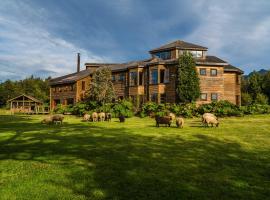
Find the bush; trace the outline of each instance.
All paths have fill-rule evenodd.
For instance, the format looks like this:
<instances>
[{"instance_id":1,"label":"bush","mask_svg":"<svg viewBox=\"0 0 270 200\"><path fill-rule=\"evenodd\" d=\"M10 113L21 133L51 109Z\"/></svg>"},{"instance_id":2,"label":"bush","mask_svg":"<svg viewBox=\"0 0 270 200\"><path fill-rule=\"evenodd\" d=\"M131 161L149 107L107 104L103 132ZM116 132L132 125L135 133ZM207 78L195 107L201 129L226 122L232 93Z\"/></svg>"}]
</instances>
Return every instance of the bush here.
<instances>
[{"instance_id":1,"label":"bush","mask_svg":"<svg viewBox=\"0 0 270 200\"><path fill-rule=\"evenodd\" d=\"M268 104L268 97L265 95L261 93L257 94L257 95L254 101L255 104L266 105Z\"/></svg>"},{"instance_id":2,"label":"bush","mask_svg":"<svg viewBox=\"0 0 270 200\"><path fill-rule=\"evenodd\" d=\"M242 93L241 96L241 103L243 106L247 106L252 104L253 100L250 94L248 93Z\"/></svg>"},{"instance_id":3,"label":"bush","mask_svg":"<svg viewBox=\"0 0 270 200\"><path fill-rule=\"evenodd\" d=\"M118 102L113 105L112 109L113 113L113 117L125 116L126 117L132 117L134 115L133 110L133 105L131 101L127 100L122 100Z\"/></svg>"}]
</instances>

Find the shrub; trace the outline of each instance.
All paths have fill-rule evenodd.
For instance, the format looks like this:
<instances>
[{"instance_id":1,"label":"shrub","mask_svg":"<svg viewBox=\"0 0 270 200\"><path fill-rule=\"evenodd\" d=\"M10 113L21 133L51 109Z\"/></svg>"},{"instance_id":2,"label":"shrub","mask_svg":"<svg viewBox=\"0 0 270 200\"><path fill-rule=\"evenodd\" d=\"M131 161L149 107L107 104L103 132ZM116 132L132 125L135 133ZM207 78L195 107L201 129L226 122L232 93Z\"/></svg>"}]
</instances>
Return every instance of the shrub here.
<instances>
[{"instance_id":1,"label":"shrub","mask_svg":"<svg viewBox=\"0 0 270 200\"><path fill-rule=\"evenodd\" d=\"M250 94L248 93L242 93L241 96L241 102L243 106L251 105L253 101L253 100Z\"/></svg>"},{"instance_id":2,"label":"shrub","mask_svg":"<svg viewBox=\"0 0 270 200\"><path fill-rule=\"evenodd\" d=\"M112 108L114 118L115 117L123 116L128 117L132 117L134 113L133 112L133 105L131 101L127 100L122 100L114 104Z\"/></svg>"},{"instance_id":3,"label":"shrub","mask_svg":"<svg viewBox=\"0 0 270 200\"><path fill-rule=\"evenodd\" d=\"M265 95L261 93L257 94L257 95L254 102L255 104L266 105L268 104L268 97Z\"/></svg>"},{"instance_id":4,"label":"shrub","mask_svg":"<svg viewBox=\"0 0 270 200\"><path fill-rule=\"evenodd\" d=\"M60 114L64 114L65 110L63 105L61 104L57 104L57 105L54 109L54 113Z\"/></svg>"},{"instance_id":5,"label":"shrub","mask_svg":"<svg viewBox=\"0 0 270 200\"><path fill-rule=\"evenodd\" d=\"M73 114L81 116L86 113L88 109L87 108L87 104L80 102L76 104L73 108Z\"/></svg>"}]
</instances>

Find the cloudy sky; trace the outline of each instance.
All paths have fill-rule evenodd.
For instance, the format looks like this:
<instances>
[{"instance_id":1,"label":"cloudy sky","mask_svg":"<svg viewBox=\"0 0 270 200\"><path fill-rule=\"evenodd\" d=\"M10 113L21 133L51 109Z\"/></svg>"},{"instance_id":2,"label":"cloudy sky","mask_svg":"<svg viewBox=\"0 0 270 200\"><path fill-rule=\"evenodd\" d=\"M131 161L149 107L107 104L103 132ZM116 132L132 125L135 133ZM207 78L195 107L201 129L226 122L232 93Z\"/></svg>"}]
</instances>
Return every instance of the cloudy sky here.
<instances>
[{"instance_id":1,"label":"cloudy sky","mask_svg":"<svg viewBox=\"0 0 270 200\"><path fill-rule=\"evenodd\" d=\"M76 71L76 53L81 52L82 62L123 62L132 60L149 58L148 50L169 42L179 39L209 47L209 54L217 56L246 71L246 73L263 68L270 69L270 0L193 0L172 0L67 0L0 0L0 82L9 79L18 79L32 75L45 77L49 75L56 76Z\"/></svg>"}]
</instances>

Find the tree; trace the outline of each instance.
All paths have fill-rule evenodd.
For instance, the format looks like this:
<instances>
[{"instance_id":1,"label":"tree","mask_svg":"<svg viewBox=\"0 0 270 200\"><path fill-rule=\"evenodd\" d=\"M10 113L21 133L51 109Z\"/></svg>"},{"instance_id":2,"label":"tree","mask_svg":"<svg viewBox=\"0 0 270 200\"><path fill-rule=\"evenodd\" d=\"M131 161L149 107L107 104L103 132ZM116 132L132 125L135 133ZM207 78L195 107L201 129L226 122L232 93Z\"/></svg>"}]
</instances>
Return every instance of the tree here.
<instances>
[{"instance_id":1,"label":"tree","mask_svg":"<svg viewBox=\"0 0 270 200\"><path fill-rule=\"evenodd\" d=\"M267 94L267 96L270 101L270 71L269 71L264 75L263 82L263 87L262 85L263 92L266 96Z\"/></svg>"},{"instance_id":2,"label":"tree","mask_svg":"<svg viewBox=\"0 0 270 200\"><path fill-rule=\"evenodd\" d=\"M257 95L254 102L257 104L263 105L267 105L268 104L268 100L267 96L261 93L257 94Z\"/></svg>"},{"instance_id":3,"label":"tree","mask_svg":"<svg viewBox=\"0 0 270 200\"><path fill-rule=\"evenodd\" d=\"M176 92L177 96L177 101L180 102L185 103L189 103L197 100L200 95L200 84L198 75L196 69L196 64L194 59L191 53L187 52L184 52L184 54L180 56L179 60L179 64L177 68Z\"/></svg>"},{"instance_id":4,"label":"tree","mask_svg":"<svg viewBox=\"0 0 270 200\"><path fill-rule=\"evenodd\" d=\"M241 95L241 103L243 106L247 106L252 104L253 102L253 100L250 94L245 92L244 91Z\"/></svg>"},{"instance_id":5,"label":"tree","mask_svg":"<svg viewBox=\"0 0 270 200\"><path fill-rule=\"evenodd\" d=\"M103 68L99 68L94 72L91 83L89 93L88 95L90 100L93 100L98 102L99 103L103 104L109 102L110 102L115 98L115 94L111 76L111 70L107 67L101 67Z\"/></svg>"},{"instance_id":6,"label":"tree","mask_svg":"<svg viewBox=\"0 0 270 200\"><path fill-rule=\"evenodd\" d=\"M262 77L258 72L254 71L250 76L248 80L249 84L248 90L251 95L254 98L252 99L256 99L257 95L261 93L262 91Z\"/></svg>"}]
</instances>

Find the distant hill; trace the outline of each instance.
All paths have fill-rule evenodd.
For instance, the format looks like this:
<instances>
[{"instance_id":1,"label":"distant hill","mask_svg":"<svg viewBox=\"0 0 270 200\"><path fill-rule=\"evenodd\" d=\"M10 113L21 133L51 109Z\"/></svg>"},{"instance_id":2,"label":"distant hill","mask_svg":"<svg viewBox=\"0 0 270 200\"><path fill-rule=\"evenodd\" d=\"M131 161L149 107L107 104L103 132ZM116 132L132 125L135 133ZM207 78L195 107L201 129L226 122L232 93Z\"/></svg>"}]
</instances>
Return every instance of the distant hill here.
<instances>
[{"instance_id":1,"label":"distant hill","mask_svg":"<svg viewBox=\"0 0 270 200\"><path fill-rule=\"evenodd\" d=\"M270 70L262 69L258 70L260 71L254 71L256 72L262 75L263 75L270 71ZM250 74L243 76L246 78L250 77L254 72L253 72L249 73Z\"/></svg>"}]
</instances>

